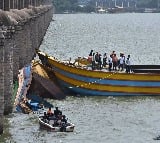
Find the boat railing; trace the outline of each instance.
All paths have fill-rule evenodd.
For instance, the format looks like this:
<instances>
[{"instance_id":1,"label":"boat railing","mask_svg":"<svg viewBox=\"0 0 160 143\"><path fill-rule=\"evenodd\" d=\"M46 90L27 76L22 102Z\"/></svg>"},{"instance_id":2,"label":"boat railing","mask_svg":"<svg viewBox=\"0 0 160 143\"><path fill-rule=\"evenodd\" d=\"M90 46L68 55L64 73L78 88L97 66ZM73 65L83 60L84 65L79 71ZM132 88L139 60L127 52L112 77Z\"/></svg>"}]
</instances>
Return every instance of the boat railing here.
<instances>
[{"instance_id":1,"label":"boat railing","mask_svg":"<svg viewBox=\"0 0 160 143\"><path fill-rule=\"evenodd\" d=\"M160 65L132 65L131 68L132 66L132 71L135 73L160 73Z\"/></svg>"},{"instance_id":2,"label":"boat railing","mask_svg":"<svg viewBox=\"0 0 160 143\"><path fill-rule=\"evenodd\" d=\"M89 59L85 57L79 57L73 61L71 61L71 57L69 60L61 61L54 57L50 56L48 56L48 55L44 53L39 51L38 54L41 61L43 65L45 65L49 67L48 62L48 58L55 61L59 63L64 63L62 64L68 65L72 67L74 67L88 70L92 70L92 65ZM134 73L158 73L159 75L160 71L160 65L131 65L131 72ZM103 71L107 72L108 66L104 67L103 67L100 69L97 68L96 70ZM122 72L126 72L125 71L125 64L124 66L124 70ZM112 70L113 73L115 70ZM120 72L122 71L117 70L119 72Z\"/></svg>"}]
</instances>

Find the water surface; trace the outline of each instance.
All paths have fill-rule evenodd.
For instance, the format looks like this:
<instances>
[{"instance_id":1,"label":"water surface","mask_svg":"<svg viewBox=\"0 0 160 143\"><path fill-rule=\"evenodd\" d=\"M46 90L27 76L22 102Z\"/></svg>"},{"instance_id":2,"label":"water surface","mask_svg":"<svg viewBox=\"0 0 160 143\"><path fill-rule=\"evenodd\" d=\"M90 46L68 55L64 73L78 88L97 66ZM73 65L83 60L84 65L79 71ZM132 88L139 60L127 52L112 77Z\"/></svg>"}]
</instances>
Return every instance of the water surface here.
<instances>
[{"instance_id":1,"label":"water surface","mask_svg":"<svg viewBox=\"0 0 160 143\"><path fill-rule=\"evenodd\" d=\"M48 143L52 142L57 143L126 143L154 143L153 137L154 137L160 134L160 98L158 97L111 97L77 97L69 96L64 100L60 101L52 100L48 100L53 103L53 105L58 106L75 125L75 131L72 133L53 133L42 130L39 129L38 121L35 115L26 115L17 113L13 113L8 119L10 124L9 131L11 135L6 140L7 143L24 143L22 142L30 143L34 142L41 143ZM54 15L53 18L56 21L52 21L49 27L43 42L40 48L43 51L62 60L65 59L87 56L92 49L101 53L107 52L108 56L114 49L119 56L119 52L123 52L127 55L130 54L134 64L160 64L160 25L160 14L138 14L132 13L130 14L70 14Z\"/></svg>"}]
</instances>

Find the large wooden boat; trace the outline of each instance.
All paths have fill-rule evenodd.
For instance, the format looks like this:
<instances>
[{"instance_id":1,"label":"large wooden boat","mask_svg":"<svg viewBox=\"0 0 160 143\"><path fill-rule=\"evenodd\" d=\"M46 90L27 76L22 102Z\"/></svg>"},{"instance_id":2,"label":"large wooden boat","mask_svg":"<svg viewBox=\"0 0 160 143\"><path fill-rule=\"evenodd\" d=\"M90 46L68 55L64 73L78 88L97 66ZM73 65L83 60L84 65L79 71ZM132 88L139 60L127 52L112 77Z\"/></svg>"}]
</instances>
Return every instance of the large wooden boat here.
<instances>
[{"instance_id":1,"label":"large wooden boat","mask_svg":"<svg viewBox=\"0 0 160 143\"><path fill-rule=\"evenodd\" d=\"M130 96L151 95L160 95L160 66L155 65L149 66L151 65L143 65L133 66L133 71L132 73L128 73L116 71L109 72L108 70L92 70L79 66L72 65L65 62L60 61L53 57L49 56L46 54L39 51L38 53L39 57L44 65L48 66L53 72L61 84L68 89L69 89L80 95L111 96ZM144 68L139 68L142 67Z\"/></svg>"}]
</instances>

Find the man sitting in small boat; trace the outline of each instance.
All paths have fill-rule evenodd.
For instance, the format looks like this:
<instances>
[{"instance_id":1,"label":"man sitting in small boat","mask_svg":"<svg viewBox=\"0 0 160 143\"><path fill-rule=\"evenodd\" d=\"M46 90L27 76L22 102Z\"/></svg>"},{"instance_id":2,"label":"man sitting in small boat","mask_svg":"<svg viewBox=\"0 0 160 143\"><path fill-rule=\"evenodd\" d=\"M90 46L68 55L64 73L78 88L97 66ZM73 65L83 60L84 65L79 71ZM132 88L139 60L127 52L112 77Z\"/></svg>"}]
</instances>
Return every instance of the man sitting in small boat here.
<instances>
[{"instance_id":1,"label":"man sitting in small boat","mask_svg":"<svg viewBox=\"0 0 160 143\"><path fill-rule=\"evenodd\" d=\"M58 118L55 120L54 121L53 127L54 126L67 127L65 126L70 125L67 121L66 116L64 115L62 115L61 118Z\"/></svg>"},{"instance_id":2,"label":"man sitting in small boat","mask_svg":"<svg viewBox=\"0 0 160 143\"><path fill-rule=\"evenodd\" d=\"M44 112L43 121L47 123L49 122L49 118L46 112Z\"/></svg>"},{"instance_id":3,"label":"man sitting in small boat","mask_svg":"<svg viewBox=\"0 0 160 143\"><path fill-rule=\"evenodd\" d=\"M50 106L47 112L48 117L49 116L53 116L54 114L51 109L51 108Z\"/></svg>"},{"instance_id":4,"label":"man sitting in small boat","mask_svg":"<svg viewBox=\"0 0 160 143\"><path fill-rule=\"evenodd\" d=\"M62 117L61 122L67 124L67 120L65 115L62 115Z\"/></svg>"},{"instance_id":5,"label":"man sitting in small boat","mask_svg":"<svg viewBox=\"0 0 160 143\"><path fill-rule=\"evenodd\" d=\"M57 106L55 111L54 109L54 114L56 118L60 118L58 117L62 115L62 111L59 110Z\"/></svg>"}]
</instances>

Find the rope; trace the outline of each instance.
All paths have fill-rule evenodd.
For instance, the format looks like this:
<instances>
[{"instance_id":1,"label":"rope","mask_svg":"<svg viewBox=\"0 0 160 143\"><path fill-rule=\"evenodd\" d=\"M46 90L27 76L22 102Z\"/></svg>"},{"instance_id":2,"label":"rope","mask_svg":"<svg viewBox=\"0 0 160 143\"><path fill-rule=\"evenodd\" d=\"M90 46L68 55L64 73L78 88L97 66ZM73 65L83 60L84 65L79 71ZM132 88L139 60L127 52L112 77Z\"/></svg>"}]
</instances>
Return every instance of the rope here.
<instances>
[{"instance_id":1,"label":"rope","mask_svg":"<svg viewBox=\"0 0 160 143\"><path fill-rule=\"evenodd\" d=\"M76 86L77 88L86 86L92 84L93 84L104 79L109 77L112 76L118 72L116 71L115 71L111 74L109 74L109 75L102 78L96 80L92 82L86 83L79 86Z\"/></svg>"}]
</instances>

